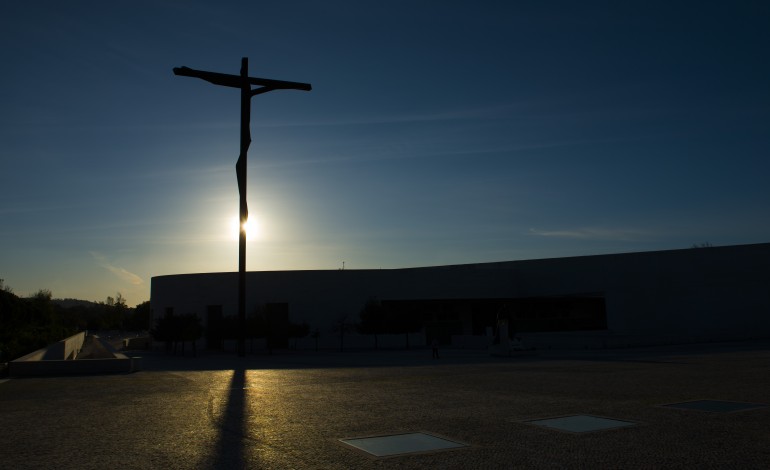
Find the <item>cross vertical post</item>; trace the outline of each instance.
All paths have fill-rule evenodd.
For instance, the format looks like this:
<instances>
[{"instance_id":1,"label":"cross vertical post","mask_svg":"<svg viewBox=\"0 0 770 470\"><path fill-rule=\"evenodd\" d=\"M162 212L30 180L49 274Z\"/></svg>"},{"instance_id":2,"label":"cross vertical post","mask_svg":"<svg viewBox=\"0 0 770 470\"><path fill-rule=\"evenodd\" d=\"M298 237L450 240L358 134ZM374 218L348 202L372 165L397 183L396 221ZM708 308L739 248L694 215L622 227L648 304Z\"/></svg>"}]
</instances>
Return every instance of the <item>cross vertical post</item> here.
<instances>
[{"instance_id":1,"label":"cross vertical post","mask_svg":"<svg viewBox=\"0 0 770 470\"><path fill-rule=\"evenodd\" d=\"M250 108L251 96L279 89L291 89L309 91L313 88L310 84L252 77L248 77L248 57L242 57L240 75L234 75L196 70L185 67L173 68L174 75L188 76L202 79L216 85L239 88L241 93L240 146L240 151L236 167L236 173L239 191L239 262L238 285L238 356L245 357L246 313L246 225L248 218L248 211L246 194L247 178L247 153L251 142L250 129ZM257 85L261 88L252 89L251 85Z\"/></svg>"},{"instance_id":2,"label":"cross vertical post","mask_svg":"<svg viewBox=\"0 0 770 470\"><path fill-rule=\"evenodd\" d=\"M246 243L247 239L246 228L248 217L248 212L246 196L247 192L247 153L251 142L250 131L250 116L251 86L248 81L248 57L243 57L240 71L241 83L240 153L236 170L239 188L239 268L238 291L238 324L239 328L238 347L238 355L244 358L245 354L246 308Z\"/></svg>"}]
</instances>

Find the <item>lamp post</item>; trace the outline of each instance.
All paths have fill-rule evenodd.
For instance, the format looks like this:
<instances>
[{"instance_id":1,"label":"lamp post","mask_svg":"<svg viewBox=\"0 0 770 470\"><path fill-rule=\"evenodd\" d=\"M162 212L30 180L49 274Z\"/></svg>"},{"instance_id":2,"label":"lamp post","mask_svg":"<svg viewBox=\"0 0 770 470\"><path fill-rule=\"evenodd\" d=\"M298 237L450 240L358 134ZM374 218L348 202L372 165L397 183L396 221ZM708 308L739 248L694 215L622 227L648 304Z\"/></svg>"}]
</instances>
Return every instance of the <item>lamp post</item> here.
<instances>
[{"instance_id":1,"label":"lamp post","mask_svg":"<svg viewBox=\"0 0 770 470\"><path fill-rule=\"evenodd\" d=\"M198 78L216 85L238 88L241 92L240 147L240 152L236 165L236 173L239 192L239 211L240 219L239 242L238 315L239 330L238 347L238 356L245 357L245 322L246 262L246 235L245 224L248 218L248 212L246 195L247 153L251 142L250 129L250 100L253 96L275 90L284 89L290 89L308 91L312 89L311 84L259 78L248 76L248 57L243 57L241 64L240 75L235 75L196 70L185 67L173 68L174 75ZM252 85L259 86L252 90Z\"/></svg>"}]
</instances>

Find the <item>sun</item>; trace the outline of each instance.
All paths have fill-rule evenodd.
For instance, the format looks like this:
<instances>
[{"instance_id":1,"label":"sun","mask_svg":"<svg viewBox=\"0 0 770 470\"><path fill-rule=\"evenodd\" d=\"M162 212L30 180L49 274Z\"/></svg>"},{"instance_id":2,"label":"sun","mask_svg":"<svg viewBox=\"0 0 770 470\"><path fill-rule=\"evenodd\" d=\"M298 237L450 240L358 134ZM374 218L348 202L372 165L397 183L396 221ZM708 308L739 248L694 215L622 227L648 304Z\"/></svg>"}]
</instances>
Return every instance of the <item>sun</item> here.
<instances>
[{"instance_id":1,"label":"sun","mask_svg":"<svg viewBox=\"0 0 770 470\"><path fill-rule=\"evenodd\" d=\"M250 216L244 224L244 229L245 227L247 241L252 241L258 239L261 233L259 221L254 216ZM230 229L231 238L237 240L239 237L239 217L236 216L232 218L229 225Z\"/></svg>"}]
</instances>

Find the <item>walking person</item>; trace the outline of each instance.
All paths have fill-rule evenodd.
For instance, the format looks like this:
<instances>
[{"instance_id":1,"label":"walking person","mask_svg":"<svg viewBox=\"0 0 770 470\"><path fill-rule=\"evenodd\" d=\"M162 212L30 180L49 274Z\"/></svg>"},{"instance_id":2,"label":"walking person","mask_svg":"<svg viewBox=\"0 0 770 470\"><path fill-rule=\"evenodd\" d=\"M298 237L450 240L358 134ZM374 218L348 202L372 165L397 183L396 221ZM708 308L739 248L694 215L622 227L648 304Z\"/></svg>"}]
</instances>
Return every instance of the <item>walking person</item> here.
<instances>
[{"instance_id":1,"label":"walking person","mask_svg":"<svg viewBox=\"0 0 770 470\"><path fill-rule=\"evenodd\" d=\"M439 345L438 341L435 337L431 343L432 349L432 358L435 359L439 359L439 351L438 349Z\"/></svg>"}]
</instances>

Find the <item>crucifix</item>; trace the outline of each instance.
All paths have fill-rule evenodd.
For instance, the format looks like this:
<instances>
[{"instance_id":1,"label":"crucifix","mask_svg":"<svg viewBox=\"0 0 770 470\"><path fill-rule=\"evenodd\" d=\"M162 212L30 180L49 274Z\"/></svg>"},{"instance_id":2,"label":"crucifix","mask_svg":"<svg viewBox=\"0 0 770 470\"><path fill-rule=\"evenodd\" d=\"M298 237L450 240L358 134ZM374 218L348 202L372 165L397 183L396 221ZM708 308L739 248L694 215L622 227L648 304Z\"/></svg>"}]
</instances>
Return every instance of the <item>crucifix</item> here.
<instances>
[{"instance_id":1,"label":"crucifix","mask_svg":"<svg viewBox=\"0 0 770 470\"><path fill-rule=\"evenodd\" d=\"M172 69L175 75L199 78L216 85L239 88L241 93L240 146L240 151L236 166L236 172L239 194L239 210L240 220L239 243L238 318L239 330L238 353L241 357L245 356L245 331L246 253L246 230L245 226L248 218L248 212L246 196L247 153L251 142L250 129L250 100L253 96L275 90L284 89L291 89L308 91L312 89L310 84L304 83L258 78L248 76L248 57L243 57L241 64L240 75L235 75L196 70L185 67L180 67ZM252 85L259 86L252 90Z\"/></svg>"}]
</instances>

